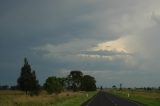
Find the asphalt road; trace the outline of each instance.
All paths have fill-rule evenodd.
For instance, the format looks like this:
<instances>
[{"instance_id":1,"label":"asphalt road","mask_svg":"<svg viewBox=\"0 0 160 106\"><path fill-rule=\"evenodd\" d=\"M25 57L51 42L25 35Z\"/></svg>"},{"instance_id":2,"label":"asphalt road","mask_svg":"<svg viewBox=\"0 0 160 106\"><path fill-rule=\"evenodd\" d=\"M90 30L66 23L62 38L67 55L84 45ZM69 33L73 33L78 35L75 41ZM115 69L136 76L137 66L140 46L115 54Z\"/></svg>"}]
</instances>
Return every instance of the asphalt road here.
<instances>
[{"instance_id":1,"label":"asphalt road","mask_svg":"<svg viewBox=\"0 0 160 106\"><path fill-rule=\"evenodd\" d=\"M100 92L95 96L93 97L89 100L81 105L82 106L143 106L143 105L127 99L121 98L105 92Z\"/></svg>"}]
</instances>

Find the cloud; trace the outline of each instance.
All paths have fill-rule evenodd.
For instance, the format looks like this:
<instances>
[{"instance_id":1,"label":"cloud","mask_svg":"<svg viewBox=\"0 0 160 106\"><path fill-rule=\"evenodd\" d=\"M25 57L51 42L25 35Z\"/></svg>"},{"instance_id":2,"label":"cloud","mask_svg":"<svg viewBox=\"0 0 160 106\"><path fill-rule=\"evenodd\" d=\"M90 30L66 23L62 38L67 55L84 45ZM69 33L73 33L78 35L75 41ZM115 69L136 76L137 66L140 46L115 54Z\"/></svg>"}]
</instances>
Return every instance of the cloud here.
<instances>
[{"instance_id":1,"label":"cloud","mask_svg":"<svg viewBox=\"0 0 160 106\"><path fill-rule=\"evenodd\" d=\"M118 11L122 11L126 8L121 8L115 13L114 14L114 10L118 10L117 9L118 4L111 1L89 1L91 0L85 1L76 1L70 0L68 1L43 1L35 2L37 1L31 2L16 2L19 4L13 3L13 4L6 2L4 3L11 5L10 9L3 6L2 5L2 10L6 11L2 11L1 18L0 22L2 23L0 27L2 28L1 36L2 35L8 35L10 38L10 33L14 33L11 35L16 37L23 36L36 36L46 41L37 41L35 42L43 43L52 42L52 44L60 44L66 42L68 42L74 39L90 39L107 40L116 39L123 35L119 34L118 34L113 31L110 31L110 25L117 22L114 21L118 19L113 19L113 17L117 17L118 13ZM11 30L9 34L7 30ZM113 7L109 6L113 4ZM117 18L121 19L121 16Z\"/></svg>"},{"instance_id":2,"label":"cloud","mask_svg":"<svg viewBox=\"0 0 160 106\"><path fill-rule=\"evenodd\" d=\"M19 72L18 66L21 65L20 61L25 57L29 57L29 60L34 63L33 68L38 69L38 77L42 80L53 73L57 75L62 73L66 70L79 69L83 70L87 73L92 74L98 79L98 83L102 83L115 82L119 80L129 85L140 85L140 79L143 86L143 81L149 81L151 85L157 85L160 83L155 82L154 77L148 76L153 72L153 76L158 79L157 75L159 74L159 55L160 51L159 44L159 30L160 26L159 21L160 20L159 16L160 10L159 6L160 0L147 0L143 1L137 0L123 0L119 1L115 0L83 0L79 1L71 0L54 1L46 0L47 1L39 0L37 1L1 1L0 6L0 45L1 51L0 55L1 61L0 70L3 70L1 76L6 76L9 70L15 70L14 74ZM11 67L6 66L7 62ZM133 76L137 76L135 81ZM150 81L150 80L147 76L154 80ZM13 78L17 77L15 74ZM126 81L133 82L133 84ZM100 72L100 75L96 74ZM140 76L146 76L143 78Z\"/></svg>"},{"instance_id":3,"label":"cloud","mask_svg":"<svg viewBox=\"0 0 160 106\"><path fill-rule=\"evenodd\" d=\"M42 46L33 48L32 51L34 51L35 55L39 55L45 58L56 61L61 61L62 65L61 63L60 68L63 69L74 70L72 69L88 70L97 71L97 70L101 71L105 71L110 70L114 71L129 70L135 69L141 64L135 63L137 62L136 59L134 59L136 56L128 51L118 47L124 47L123 43L121 42L124 40L117 40L103 43L95 42L97 41L81 40L77 40L61 45L56 45L49 44ZM108 49L108 45L109 43L110 47ZM107 47L105 48L104 43ZM62 64L66 63L65 64L65 65ZM115 45L118 44L120 45Z\"/></svg>"}]
</instances>

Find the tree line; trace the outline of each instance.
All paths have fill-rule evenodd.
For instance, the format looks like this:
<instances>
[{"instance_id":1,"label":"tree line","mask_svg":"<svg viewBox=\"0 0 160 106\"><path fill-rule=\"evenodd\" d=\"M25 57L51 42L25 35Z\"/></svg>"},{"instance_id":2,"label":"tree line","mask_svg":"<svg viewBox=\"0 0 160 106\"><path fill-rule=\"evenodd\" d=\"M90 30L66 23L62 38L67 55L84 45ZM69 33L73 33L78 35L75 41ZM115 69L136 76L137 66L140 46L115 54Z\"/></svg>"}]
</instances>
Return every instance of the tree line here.
<instances>
[{"instance_id":1,"label":"tree line","mask_svg":"<svg viewBox=\"0 0 160 106\"><path fill-rule=\"evenodd\" d=\"M26 94L27 95L38 95L42 88L43 89L45 90L50 94L54 93L57 94L65 90L80 91L95 91L96 89L96 81L94 77L89 75L82 75L84 74L80 71L76 70L72 71L65 77L63 77L49 76L46 80L42 87L40 85L38 80L37 80L35 71L32 71L31 66L28 62L27 58L25 58L24 61L24 65L22 66L19 78L17 80L17 88L20 90L24 91Z\"/></svg>"}]
</instances>

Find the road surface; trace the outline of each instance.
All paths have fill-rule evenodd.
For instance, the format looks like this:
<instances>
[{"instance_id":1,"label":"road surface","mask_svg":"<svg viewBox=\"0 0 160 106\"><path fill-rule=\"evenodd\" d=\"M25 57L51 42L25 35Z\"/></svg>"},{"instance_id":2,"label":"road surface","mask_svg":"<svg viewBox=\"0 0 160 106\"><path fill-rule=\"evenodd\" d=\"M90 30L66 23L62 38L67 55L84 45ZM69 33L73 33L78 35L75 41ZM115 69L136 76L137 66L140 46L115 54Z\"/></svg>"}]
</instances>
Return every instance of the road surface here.
<instances>
[{"instance_id":1,"label":"road surface","mask_svg":"<svg viewBox=\"0 0 160 106\"><path fill-rule=\"evenodd\" d=\"M89 100L81 105L82 106L145 106L143 105L130 100L118 97L108 93L104 92L100 92L95 96L93 97Z\"/></svg>"}]
</instances>

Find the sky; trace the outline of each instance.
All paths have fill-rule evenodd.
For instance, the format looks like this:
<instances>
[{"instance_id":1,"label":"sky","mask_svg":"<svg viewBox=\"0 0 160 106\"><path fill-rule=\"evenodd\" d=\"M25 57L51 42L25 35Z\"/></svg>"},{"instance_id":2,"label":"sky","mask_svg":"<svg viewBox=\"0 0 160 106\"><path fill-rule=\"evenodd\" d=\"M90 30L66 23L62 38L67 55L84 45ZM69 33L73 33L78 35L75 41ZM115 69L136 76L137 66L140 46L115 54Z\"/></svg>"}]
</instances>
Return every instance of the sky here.
<instances>
[{"instance_id":1,"label":"sky","mask_svg":"<svg viewBox=\"0 0 160 106\"><path fill-rule=\"evenodd\" d=\"M8 84L9 85L15 85L20 74L21 68L24 63L24 59L26 56L33 70L36 70L37 78L42 85L48 76L53 76L64 77L68 75L71 70L80 70L85 74L95 76L98 86L102 85L106 87L111 87L113 84L118 86L121 82L124 87L143 87L145 86L156 87L160 86L160 46L159 38L160 39L160 0L33 0L0 0L0 75L0 85Z\"/></svg>"}]
</instances>

